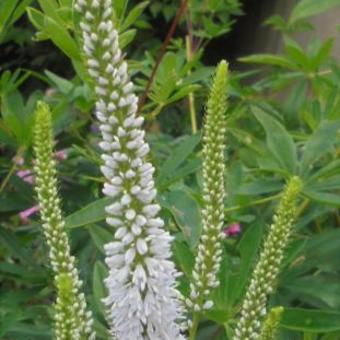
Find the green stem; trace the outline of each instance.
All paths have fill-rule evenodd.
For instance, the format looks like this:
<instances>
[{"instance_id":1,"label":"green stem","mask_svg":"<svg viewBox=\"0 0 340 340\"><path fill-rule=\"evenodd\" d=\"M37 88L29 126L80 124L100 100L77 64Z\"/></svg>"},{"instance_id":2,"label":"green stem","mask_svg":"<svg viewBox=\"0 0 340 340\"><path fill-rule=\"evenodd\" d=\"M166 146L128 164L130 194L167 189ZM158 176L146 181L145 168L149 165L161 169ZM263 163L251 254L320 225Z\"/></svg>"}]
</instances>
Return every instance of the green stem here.
<instances>
[{"instance_id":1,"label":"green stem","mask_svg":"<svg viewBox=\"0 0 340 340\"><path fill-rule=\"evenodd\" d=\"M189 340L195 340L196 335L198 327L199 319L200 319L198 313L194 312L193 314L193 318L192 325L189 332Z\"/></svg>"},{"instance_id":2,"label":"green stem","mask_svg":"<svg viewBox=\"0 0 340 340\"><path fill-rule=\"evenodd\" d=\"M296 216L297 217L306 209L309 203L309 201L306 197L306 199L304 199L302 203L301 203L297 209Z\"/></svg>"},{"instance_id":3,"label":"green stem","mask_svg":"<svg viewBox=\"0 0 340 340\"><path fill-rule=\"evenodd\" d=\"M6 176L2 182L0 188L0 193L2 193L2 192L6 186L11 177L15 171L17 167L17 164L14 162ZM16 158L21 157L23 153L23 149L19 149L17 153L14 158Z\"/></svg>"},{"instance_id":4,"label":"green stem","mask_svg":"<svg viewBox=\"0 0 340 340\"><path fill-rule=\"evenodd\" d=\"M191 91L188 95L188 99L190 116L192 132L194 135L197 131L197 126L196 113L194 99L194 95ZM187 60L189 63L192 59L192 47L190 35L186 35L186 52ZM189 69L188 74L190 74L191 73Z\"/></svg>"}]
</instances>

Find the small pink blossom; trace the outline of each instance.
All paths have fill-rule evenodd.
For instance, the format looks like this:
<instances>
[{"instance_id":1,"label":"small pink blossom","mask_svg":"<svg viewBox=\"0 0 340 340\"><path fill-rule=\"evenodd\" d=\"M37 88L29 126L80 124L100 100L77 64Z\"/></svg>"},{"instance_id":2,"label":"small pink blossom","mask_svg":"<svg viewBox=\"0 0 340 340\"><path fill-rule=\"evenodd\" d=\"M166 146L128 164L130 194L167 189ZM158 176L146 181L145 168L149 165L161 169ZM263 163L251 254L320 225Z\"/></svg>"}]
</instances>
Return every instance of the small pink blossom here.
<instances>
[{"instance_id":1,"label":"small pink blossom","mask_svg":"<svg viewBox=\"0 0 340 340\"><path fill-rule=\"evenodd\" d=\"M32 184L33 184L35 180L35 176L33 175L31 170L27 169L25 170L21 170L17 171L16 175L21 178L21 179L27 183Z\"/></svg>"},{"instance_id":2,"label":"small pink blossom","mask_svg":"<svg viewBox=\"0 0 340 340\"><path fill-rule=\"evenodd\" d=\"M224 233L226 238L232 236L237 236L241 231L241 227L240 223L236 222L233 223L228 226L228 227L223 230Z\"/></svg>"},{"instance_id":3,"label":"small pink blossom","mask_svg":"<svg viewBox=\"0 0 340 340\"><path fill-rule=\"evenodd\" d=\"M19 215L20 219L23 224L28 224L29 222L29 217L39 211L39 206L37 205L35 205L19 213Z\"/></svg>"},{"instance_id":4,"label":"small pink blossom","mask_svg":"<svg viewBox=\"0 0 340 340\"><path fill-rule=\"evenodd\" d=\"M22 166L24 163L24 158L20 156L14 156L12 160L14 164L16 164L18 166Z\"/></svg>"},{"instance_id":5,"label":"small pink blossom","mask_svg":"<svg viewBox=\"0 0 340 340\"><path fill-rule=\"evenodd\" d=\"M67 154L65 150L60 150L56 152L55 151L54 155L56 159L61 161L67 159Z\"/></svg>"}]
</instances>

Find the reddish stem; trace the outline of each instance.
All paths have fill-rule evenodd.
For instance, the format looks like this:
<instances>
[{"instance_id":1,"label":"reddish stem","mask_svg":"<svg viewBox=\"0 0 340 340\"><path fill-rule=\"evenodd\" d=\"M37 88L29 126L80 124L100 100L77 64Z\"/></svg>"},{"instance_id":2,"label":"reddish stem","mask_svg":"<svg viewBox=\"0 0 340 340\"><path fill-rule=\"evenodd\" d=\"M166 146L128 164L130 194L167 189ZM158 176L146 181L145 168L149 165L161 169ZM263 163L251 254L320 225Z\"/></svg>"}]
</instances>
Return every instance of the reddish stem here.
<instances>
[{"instance_id":1,"label":"reddish stem","mask_svg":"<svg viewBox=\"0 0 340 340\"><path fill-rule=\"evenodd\" d=\"M185 10L189 0L182 0L181 4L177 11L173 21L165 39L162 44L160 51L157 57L156 62L152 70L152 72L147 84L144 92L141 97L139 101L138 109L138 113L140 113L145 103L150 89L155 77L157 71L166 51L168 45L174 33L177 26L182 15Z\"/></svg>"}]
</instances>

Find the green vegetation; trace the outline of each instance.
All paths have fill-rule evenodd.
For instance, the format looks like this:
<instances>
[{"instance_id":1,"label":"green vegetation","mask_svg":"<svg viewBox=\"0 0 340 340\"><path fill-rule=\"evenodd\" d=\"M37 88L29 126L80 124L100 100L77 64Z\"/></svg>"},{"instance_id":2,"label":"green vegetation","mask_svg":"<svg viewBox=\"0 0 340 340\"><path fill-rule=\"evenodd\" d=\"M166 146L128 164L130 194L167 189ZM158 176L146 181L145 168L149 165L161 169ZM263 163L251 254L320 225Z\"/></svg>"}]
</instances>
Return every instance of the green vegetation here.
<instances>
[{"instance_id":1,"label":"green vegetation","mask_svg":"<svg viewBox=\"0 0 340 340\"><path fill-rule=\"evenodd\" d=\"M299 0L292 9L287 19L275 14L264 23L278 32L283 45L280 54L258 53L220 63L215 72L219 57L229 59L223 42L241 27L242 17L247 15L246 0L156 0L152 1L114 0L109 17L119 40L119 67L126 61L134 88L127 83L125 65L121 71L123 83L110 83L110 96L102 95L109 109L113 89L128 102L137 117L144 117L145 143L150 145L150 153L140 156L155 166L155 174L147 165L144 169L157 190L157 196L148 209L161 218L152 220L173 236L171 261L183 275L177 278L179 291L186 309L182 322L185 337L198 340L265 339L290 340L336 340L340 338L340 232L339 228L340 184L339 138L340 122L340 68L331 51L336 38L319 39L311 23L314 15L340 8L339 0ZM100 12L84 13L74 10L73 0L2 0L0 6L0 162L0 338L6 340L91 338L92 326L98 339L111 339L110 326L115 329L110 313L107 284L112 268L105 258L112 250L116 229L107 215L106 207L119 213L111 198L102 196L103 183L114 178L104 169L99 146L103 139L124 134L118 129L110 136L98 122L102 92L97 85L107 85L101 75L113 72L104 59L106 42L100 36L90 34L100 66L97 74L95 61L86 55L85 28L80 23L90 22L94 14L98 31L112 28L105 24L100 27ZM135 274L154 245L148 237L145 244L139 240L136 254L129 253L129 259L136 258ZM122 101L118 116L119 124L131 124L124 120L129 111ZM78 3L101 8L110 2L85 0ZM134 200L135 210L124 215L127 221L145 207ZM309 42L299 43L299 32L308 32ZM138 105L127 95L132 90L139 99ZM126 139L122 147L134 146ZM132 186L126 179L123 190ZM61 248L51 256L54 245ZM164 249L164 257L171 254L170 249ZM135 156L133 148L126 153Z\"/></svg>"}]
</instances>

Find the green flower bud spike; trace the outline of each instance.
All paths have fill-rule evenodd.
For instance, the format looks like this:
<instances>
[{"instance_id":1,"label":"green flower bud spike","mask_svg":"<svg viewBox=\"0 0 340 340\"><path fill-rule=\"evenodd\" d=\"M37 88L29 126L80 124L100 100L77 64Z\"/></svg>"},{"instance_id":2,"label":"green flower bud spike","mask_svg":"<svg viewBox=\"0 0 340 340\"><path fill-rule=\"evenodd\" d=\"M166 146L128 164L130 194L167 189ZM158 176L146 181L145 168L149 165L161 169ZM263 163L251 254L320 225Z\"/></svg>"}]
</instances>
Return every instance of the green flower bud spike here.
<instances>
[{"instance_id":1,"label":"green flower bud spike","mask_svg":"<svg viewBox=\"0 0 340 340\"><path fill-rule=\"evenodd\" d=\"M37 106L34 141L34 150L36 158L35 168L36 176L36 188L40 209L41 217L44 234L49 248L49 256L51 265L55 278L55 283L57 291L57 295L55 309L55 338L58 340L77 340L94 339L95 335L92 329L92 313L86 310L86 303L84 295L81 291L82 285L75 263L75 258L70 255L70 248L67 235L64 227L65 223L62 216L58 194L56 172L56 162L53 156L53 142L51 118L51 114L47 105L40 102Z\"/></svg>"},{"instance_id":2,"label":"green flower bud spike","mask_svg":"<svg viewBox=\"0 0 340 340\"><path fill-rule=\"evenodd\" d=\"M253 274L241 308L241 316L235 331L234 340L254 340L259 339L261 326L266 315L266 307L268 295L274 291L276 282L284 256L284 252L287 246L289 241L296 212L296 199L302 187L302 181L297 177L292 177L284 190L283 195L273 219L273 224L271 225L258 261Z\"/></svg>"},{"instance_id":3,"label":"green flower bud spike","mask_svg":"<svg viewBox=\"0 0 340 340\"><path fill-rule=\"evenodd\" d=\"M278 306L280 307L275 307L271 309L266 319L265 320L261 331L260 340L274 340L277 338L277 334L278 328L284 309L282 306Z\"/></svg>"},{"instance_id":4,"label":"green flower bud spike","mask_svg":"<svg viewBox=\"0 0 340 340\"><path fill-rule=\"evenodd\" d=\"M224 156L226 123L227 91L226 93L227 81L228 65L225 61L221 61L217 68L207 105L203 137L203 195L204 205L202 211L203 228L195 264L192 274L192 281L190 285L190 297L186 300L187 306L193 310L193 320L191 325L190 338L194 339L198 322L198 314L203 311L209 309L213 306L213 302L209 298L211 291L219 285L217 276L220 266L222 251L222 243L221 241L223 237L222 228L224 221L224 202L225 194L224 177L225 163Z\"/></svg>"}]
</instances>

